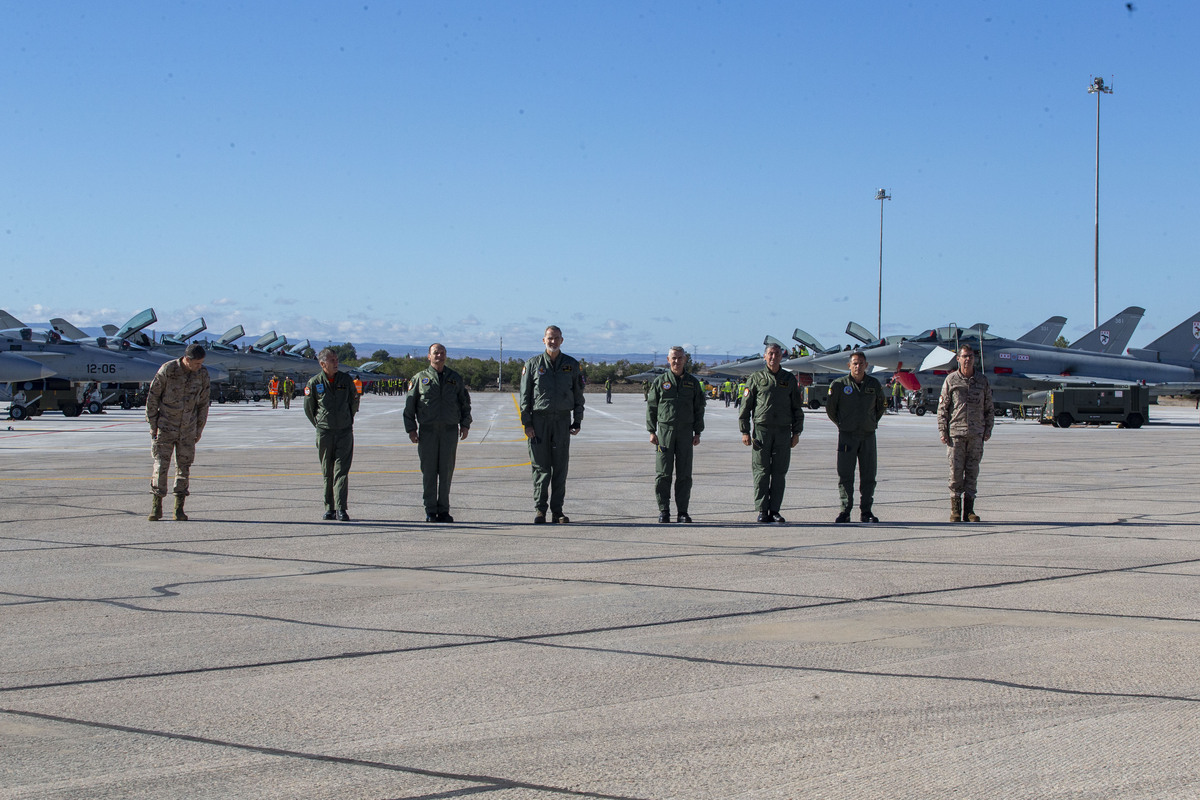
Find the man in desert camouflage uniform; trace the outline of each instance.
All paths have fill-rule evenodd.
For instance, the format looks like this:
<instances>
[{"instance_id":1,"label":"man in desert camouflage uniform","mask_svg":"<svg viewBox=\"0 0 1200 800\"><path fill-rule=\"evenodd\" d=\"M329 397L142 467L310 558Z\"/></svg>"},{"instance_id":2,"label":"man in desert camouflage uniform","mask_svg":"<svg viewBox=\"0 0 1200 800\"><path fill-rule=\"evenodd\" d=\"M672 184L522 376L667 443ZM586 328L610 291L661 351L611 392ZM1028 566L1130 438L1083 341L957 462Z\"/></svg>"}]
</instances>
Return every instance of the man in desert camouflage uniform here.
<instances>
[{"instance_id":1,"label":"man in desert camouflage uniform","mask_svg":"<svg viewBox=\"0 0 1200 800\"><path fill-rule=\"evenodd\" d=\"M989 383L983 373L975 371L975 354L969 346L962 346L957 353L958 369L947 376L942 388L938 409L938 425L942 442L947 445L950 468L949 485L952 496L951 522L960 522L964 517L971 522L981 521L974 509L977 480L984 442L990 439L994 423L993 397Z\"/></svg>"},{"instance_id":2,"label":"man in desert camouflage uniform","mask_svg":"<svg viewBox=\"0 0 1200 800\"><path fill-rule=\"evenodd\" d=\"M152 510L147 519L154 521L162 519L162 501L167 492L167 476L173 454L175 459L176 473L173 491L175 495L174 520L187 521L183 503L188 494L190 468L195 456L195 448L207 420L210 397L210 378L203 364L205 351L202 345L194 343L188 346L183 357L166 363L158 371L150 385L146 401L146 416L151 428L153 465L151 480Z\"/></svg>"}]
</instances>

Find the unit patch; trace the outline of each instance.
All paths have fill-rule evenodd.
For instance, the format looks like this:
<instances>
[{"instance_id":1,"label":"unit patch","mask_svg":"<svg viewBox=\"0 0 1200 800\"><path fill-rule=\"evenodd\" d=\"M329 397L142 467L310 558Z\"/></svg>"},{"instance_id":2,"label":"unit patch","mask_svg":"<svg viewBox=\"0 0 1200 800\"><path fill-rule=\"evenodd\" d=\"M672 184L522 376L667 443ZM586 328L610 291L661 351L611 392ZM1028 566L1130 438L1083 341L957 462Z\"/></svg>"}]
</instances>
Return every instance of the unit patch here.
<instances>
[{"instance_id":1,"label":"unit patch","mask_svg":"<svg viewBox=\"0 0 1200 800\"><path fill-rule=\"evenodd\" d=\"M318 395L324 394L326 388L324 383L316 383L315 386L315 390Z\"/></svg>"},{"instance_id":2,"label":"unit patch","mask_svg":"<svg viewBox=\"0 0 1200 800\"><path fill-rule=\"evenodd\" d=\"M669 390L672 388L672 384L668 381L667 381L663 383L663 389L665 390Z\"/></svg>"},{"instance_id":3,"label":"unit patch","mask_svg":"<svg viewBox=\"0 0 1200 800\"><path fill-rule=\"evenodd\" d=\"M1193 334L1194 338L1200 339L1200 321L1193 321Z\"/></svg>"},{"instance_id":4,"label":"unit patch","mask_svg":"<svg viewBox=\"0 0 1200 800\"><path fill-rule=\"evenodd\" d=\"M1100 341L1103 346L1107 346L1110 341L1110 331L1102 330L1100 333Z\"/></svg>"},{"instance_id":5,"label":"unit patch","mask_svg":"<svg viewBox=\"0 0 1200 800\"><path fill-rule=\"evenodd\" d=\"M421 384L427 386L430 384L430 378L427 376L425 376L421 378Z\"/></svg>"},{"instance_id":6,"label":"unit patch","mask_svg":"<svg viewBox=\"0 0 1200 800\"><path fill-rule=\"evenodd\" d=\"M846 384L843 389L844 394L848 395L852 394L853 390L852 385Z\"/></svg>"}]
</instances>

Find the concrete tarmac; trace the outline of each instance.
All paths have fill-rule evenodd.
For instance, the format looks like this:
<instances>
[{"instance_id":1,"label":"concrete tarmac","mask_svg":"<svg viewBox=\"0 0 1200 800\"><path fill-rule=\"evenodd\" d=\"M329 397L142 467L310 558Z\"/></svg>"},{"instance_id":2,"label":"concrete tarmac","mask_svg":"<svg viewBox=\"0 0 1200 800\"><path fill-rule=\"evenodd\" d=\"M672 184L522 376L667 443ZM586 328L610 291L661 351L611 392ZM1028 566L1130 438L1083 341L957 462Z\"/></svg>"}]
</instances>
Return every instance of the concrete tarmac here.
<instances>
[{"instance_id":1,"label":"concrete tarmac","mask_svg":"<svg viewBox=\"0 0 1200 800\"><path fill-rule=\"evenodd\" d=\"M1200 433L1194 409L1152 407L1149 426L1056 429L1024 421L999 420L982 464L977 524L950 524L945 455L932 416L890 415L881 424L877 525L836 525L835 431L822 412L811 413L793 459L781 526L754 524L748 450L740 444L734 409L712 402L697 458L691 525L658 524L642 396L590 394L582 432L573 441L565 525L534 526L530 467L512 394L474 394L475 424L459 451L450 525L424 524L416 450L403 433L400 398L365 397L358 417L348 523L322 522L321 483L311 429L300 407L213 406L193 470L188 522L148 522L149 436L139 411L0 423L0 798L796 798L1200 798L1200 514L1195 489Z\"/></svg>"}]
</instances>

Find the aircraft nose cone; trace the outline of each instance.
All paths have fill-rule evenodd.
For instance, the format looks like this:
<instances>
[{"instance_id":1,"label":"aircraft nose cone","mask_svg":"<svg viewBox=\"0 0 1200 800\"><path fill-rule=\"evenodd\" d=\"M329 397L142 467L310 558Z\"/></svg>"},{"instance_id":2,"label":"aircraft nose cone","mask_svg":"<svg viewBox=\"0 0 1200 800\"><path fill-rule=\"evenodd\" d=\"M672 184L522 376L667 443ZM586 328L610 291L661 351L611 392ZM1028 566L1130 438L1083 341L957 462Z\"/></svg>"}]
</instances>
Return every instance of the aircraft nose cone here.
<instances>
[{"instance_id":1,"label":"aircraft nose cone","mask_svg":"<svg viewBox=\"0 0 1200 800\"><path fill-rule=\"evenodd\" d=\"M55 370L40 362L11 353L0 354L0 382L15 382L37 380L52 377L57 374Z\"/></svg>"}]
</instances>

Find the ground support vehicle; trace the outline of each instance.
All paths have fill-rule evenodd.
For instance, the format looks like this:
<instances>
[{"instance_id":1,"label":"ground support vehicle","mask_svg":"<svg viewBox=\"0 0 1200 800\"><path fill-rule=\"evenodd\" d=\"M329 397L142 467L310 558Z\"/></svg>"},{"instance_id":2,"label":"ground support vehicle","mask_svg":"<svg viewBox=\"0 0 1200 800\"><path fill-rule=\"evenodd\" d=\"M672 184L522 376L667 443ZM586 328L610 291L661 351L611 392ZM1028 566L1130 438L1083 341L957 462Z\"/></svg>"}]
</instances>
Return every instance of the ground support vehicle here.
<instances>
[{"instance_id":1,"label":"ground support vehicle","mask_svg":"<svg viewBox=\"0 0 1200 800\"><path fill-rule=\"evenodd\" d=\"M1105 424L1114 423L1127 428L1138 428L1148 421L1149 390L1146 386L1135 385L1111 386L1066 387L1049 391L1041 416L1041 422L1065 429L1075 423Z\"/></svg>"}]
</instances>

